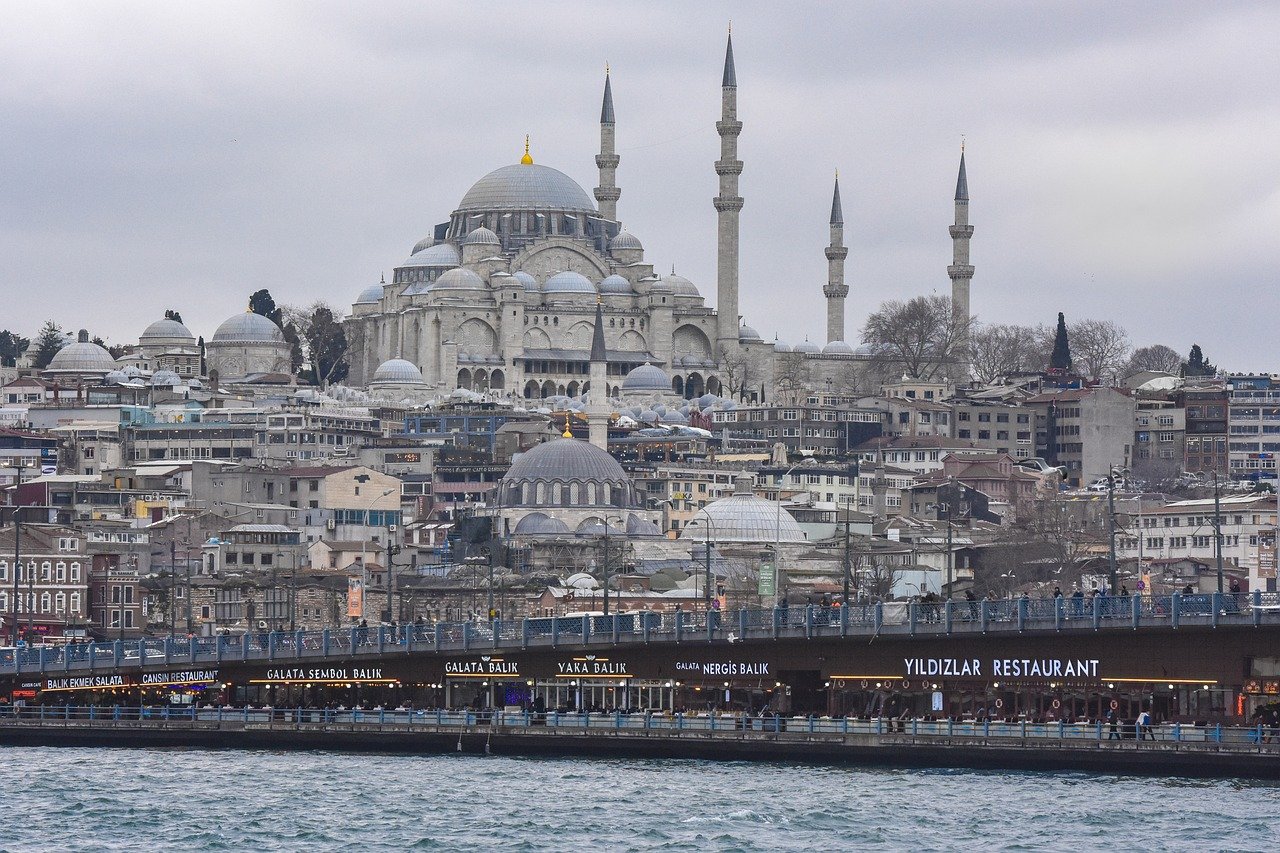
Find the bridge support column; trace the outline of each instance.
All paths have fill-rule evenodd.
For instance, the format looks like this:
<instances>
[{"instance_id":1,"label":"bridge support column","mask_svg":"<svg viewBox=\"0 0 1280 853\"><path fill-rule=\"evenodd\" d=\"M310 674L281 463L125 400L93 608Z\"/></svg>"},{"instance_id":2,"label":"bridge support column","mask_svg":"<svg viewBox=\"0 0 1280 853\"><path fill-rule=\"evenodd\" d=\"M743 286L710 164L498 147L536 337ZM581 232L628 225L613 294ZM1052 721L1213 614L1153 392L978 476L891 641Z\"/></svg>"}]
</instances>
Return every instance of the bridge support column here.
<instances>
[{"instance_id":1,"label":"bridge support column","mask_svg":"<svg viewBox=\"0 0 1280 853\"><path fill-rule=\"evenodd\" d=\"M302 657L303 638L304 633L300 628L294 632L294 641L295 657L300 658Z\"/></svg>"},{"instance_id":2,"label":"bridge support column","mask_svg":"<svg viewBox=\"0 0 1280 853\"><path fill-rule=\"evenodd\" d=\"M1099 629L1101 625L1102 595L1094 595L1092 602L1092 619L1093 627L1095 631Z\"/></svg>"},{"instance_id":3,"label":"bridge support column","mask_svg":"<svg viewBox=\"0 0 1280 853\"><path fill-rule=\"evenodd\" d=\"M874 628L876 633L879 633L883 625L883 605L880 601L874 604Z\"/></svg>"},{"instance_id":4,"label":"bridge support column","mask_svg":"<svg viewBox=\"0 0 1280 853\"><path fill-rule=\"evenodd\" d=\"M321 643L323 656L328 657L330 650L331 636L330 629L326 628L322 630Z\"/></svg>"},{"instance_id":5,"label":"bridge support column","mask_svg":"<svg viewBox=\"0 0 1280 853\"><path fill-rule=\"evenodd\" d=\"M909 600L907 604L908 608L908 617L909 635L915 636L917 623L918 613L917 602Z\"/></svg>"},{"instance_id":6,"label":"bridge support column","mask_svg":"<svg viewBox=\"0 0 1280 853\"><path fill-rule=\"evenodd\" d=\"M1132 623L1132 627L1135 631L1139 627L1142 596L1132 593L1129 597L1129 605Z\"/></svg>"},{"instance_id":7,"label":"bridge support column","mask_svg":"<svg viewBox=\"0 0 1280 853\"><path fill-rule=\"evenodd\" d=\"M1222 608L1222 593L1214 591L1211 597L1212 610L1211 621L1212 627L1217 628L1219 624L1219 618Z\"/></svg>"},{"instance_id":8,"label":"bridge support column","mask_svg":"<svg viewBox=\"0 0 1280 853\"><path fill-rule=\"evenodd\" d=\"M1180 593L1175 592L1171 596L1171 611L1170 616L1172 628L1178 628L1180 625L1181 597Z\"/></svg>"},{"instance_id":9,"label":"bridge support column","mask_svg":"<svg viewBox=\"0 0 1280 853\"><path fill-rule=\"evenodd\" d=\"M945 633L951 636L953 627L953 601L949 598L944 602L943 609Z\"/></svg>"},{"instance_id":10,"label":"bridge support column","mask_svg":"<svg viewBox=\"0 0 1280 853\"><path fill-rule=\"evenodd\" d=\"M249 657L249 635L247 632L241 636L241 661L247 661Z\"/></svg>"},{"instance_id":11,"label":"bridge support column","mask_svg":"<svg viewBox=\"0 0 1280 853\"><path fill-rule=\"evenodd\" d=\"M1028 601L1024 598L1019 598L1017 604L1017 626L1019 633L1025 630L1028 611Z\"/></svg>"},{"instance_id":12,"label":"bridge support column","mask_svg":"<svg viewBox=\"0 0 1280 853\"><path fill-rule=\"evenodd\" d=\"M1254 626L1259 626L1261 623L1262 610L1261 612L1261 591L1255 589L1252 593L1252 618Z\"/></svg>"},{"instance_id":13,"label":"bridge support column","mask_svg":"<svg viewBox=\"0 0 1280 853\"><path fill-rule=\"evenodd\" d=\"M987 600L983 600L980 604L980 618L981 630L984 634L988 631L989 613L989 602Z\"/></svg>"},{"instance_id":14,"label":"bridge support column","mask_svg":"<svg viewBox=\"0 0 1280 853\"><path fill-rule=\"evenodd\" d=\"M746 608L739 608L739 638L745 638L746 636L748 625L748 612Z\"/></svg>"},{"instance_id":15,"label":"bridge support column","mask_svg":"<svg viewBox=\"0 0 1280 853\"><path fill-rule=\"evenodd\" d=\"M1061 595L1054 598L1054 612L1055 630L1061 631L1064 617L1064 599Z\"/></svg>"},{"instance_id":16,"label":"bridge support column","mask_svg":"<svg viewBox=\"0 0 1280 853\"><path fill-rule=\"evenodd\" d=\"M521 648L525 650L528 646L529 636L529 621L527 617L522 619L521 638Z\"/></svg>"}]
</instances>

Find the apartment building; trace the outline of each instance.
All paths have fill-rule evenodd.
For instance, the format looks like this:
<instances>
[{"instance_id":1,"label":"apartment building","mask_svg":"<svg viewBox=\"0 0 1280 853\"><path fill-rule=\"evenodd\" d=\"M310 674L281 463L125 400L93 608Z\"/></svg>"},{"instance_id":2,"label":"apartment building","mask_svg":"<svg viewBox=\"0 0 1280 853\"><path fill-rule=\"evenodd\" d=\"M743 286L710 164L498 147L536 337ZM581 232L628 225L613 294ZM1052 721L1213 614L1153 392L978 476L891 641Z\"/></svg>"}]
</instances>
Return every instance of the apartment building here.
<instances>
[{"instance_id":1,"label":"apartment building","mask_svg":"<svg viewBox=\"0 0 1280 853\"><path fill-rule=\"evenodd\" d=\"M1274 480L1276 476L1276 456L1280 451L1280 376L1262 374L1228 375L1225 388L1228 400L1228 473L1233 479Z\"/></svg>"}]
</instances>

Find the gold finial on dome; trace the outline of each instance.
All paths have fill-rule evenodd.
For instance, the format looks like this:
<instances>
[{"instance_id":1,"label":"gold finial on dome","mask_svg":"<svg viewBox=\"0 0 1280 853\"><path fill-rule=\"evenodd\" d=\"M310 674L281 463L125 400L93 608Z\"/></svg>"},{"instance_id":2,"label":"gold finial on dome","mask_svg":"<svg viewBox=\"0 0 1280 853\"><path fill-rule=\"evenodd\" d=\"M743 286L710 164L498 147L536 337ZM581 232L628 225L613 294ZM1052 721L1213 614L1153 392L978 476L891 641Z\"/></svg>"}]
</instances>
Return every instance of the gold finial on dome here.
<instances>
[{"instance_id":1,"label":"gold finial on dome","mask_svg":"<svg viewBox=\"0 0 1280 853\"><path fill-rule=\"evenodd\" d=\"M569 410L566 410L565 417L565 429L561 436L564 438L573 438L573 437L570 425L570 414Z\"/></svg>"},{"instance_id":2,"label":"gold finial on dome","mask_svg":"<svg viewBox=\"0 0 1280 853\"><path fill-rule=\"evenodd\" d=\"M525 139L525 148L524 153L520 161L521 165L532 165L534 162L530 154L530 144L529 135L527 133Z\"/></svg>"}]
</instances>

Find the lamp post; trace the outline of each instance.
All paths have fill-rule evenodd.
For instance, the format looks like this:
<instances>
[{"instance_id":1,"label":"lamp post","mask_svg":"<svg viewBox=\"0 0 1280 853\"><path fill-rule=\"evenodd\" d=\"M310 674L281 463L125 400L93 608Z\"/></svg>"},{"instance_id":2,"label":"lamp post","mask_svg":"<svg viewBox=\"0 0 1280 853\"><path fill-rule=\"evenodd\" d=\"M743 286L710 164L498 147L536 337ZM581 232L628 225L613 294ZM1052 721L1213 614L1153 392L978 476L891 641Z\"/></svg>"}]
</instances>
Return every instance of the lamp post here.
<instances>
[{"instance_id":1,"label":"lamp post","mask_svg":"<svg viewBox=\"0 0 1280 853\"><path fill-rule=\"evenodd\" d=\"M1114 595L1118 585L1116 546L1115 505L1114 499L1115 483L1117 473L1128 473L1123 467L1112 466L1109 470L1107 482L1108 492L1108 528L1109 544L1108 559L1110 594Z\"/></svg>"},{"instance_id":2,"label":"lamp post","mask_svg":"<svg viewBox=\"0 0 1280 853\"><path fill-rule=\"evenodd\" d=\"M704 537L705 563L704 604L707 611L711 610L711 581L712 577L711 558L712 539L714 535L714 525L706 507L701 507L695 515L695 521L698 514L706 515L707 532Z\"/></svg>"},{"instance_id":3,"label":"lamp post","mask_svg":"<svg viewBox=\"0 0 1280 853\"><path fill-rule=\"evenodd\" d=\"M362 621L367 621L367 602L368 584L367 557L367 543L368 537L367 532L361 536L361 607L360 612ZM362 509L362 524L367 530L370 510L376 502L393 493L394 489L387 489L369 501Z\"/></svg>"},{"instance_id":4,"label":"lamp post","mask_svg":"<svg viewBox=\"0 0 1280 853\"><path fill-rule=\"evenodd\" d=\"M776 508L775 529L774 572L775 576L774 587L774 609L778 606L782 586L781 581L781 559L780 538L782 505L781 498L781 492L786 477L797 468L801 467L806 462L802 462L791 465L779 478Z\"/></svg>"},{"instance_id":5,"label":"lamp post","mask_svg":"<svg viewBox=\"0 0 1280 853\"><path fill-rule=\"evenodd\" d=\"M607 617L609 612L609 521L616 520L625 527L625 522L620 516L610 516L606 515L603 519L603 545L604 549L602 574L603 582L603 615Z\"/></svg>"},{"instance_id":6,"label":"lamp post","mask_svg":"<svg viewBox=\"0 0 1280 853\"><path fill-rule=\"evenodd\" d=\"M20 464L18 458L14 457L7 463L16 470L16 483L13 489L11 502L14 525L14 557L12 565L13 577L13 590L11 602L11 645L17 647L19 635L18 608L18 599L20 594L19 581L19 569L21 557L21 528L19 498L19 494L24 466Z\"/></svg>"}]
</instances>

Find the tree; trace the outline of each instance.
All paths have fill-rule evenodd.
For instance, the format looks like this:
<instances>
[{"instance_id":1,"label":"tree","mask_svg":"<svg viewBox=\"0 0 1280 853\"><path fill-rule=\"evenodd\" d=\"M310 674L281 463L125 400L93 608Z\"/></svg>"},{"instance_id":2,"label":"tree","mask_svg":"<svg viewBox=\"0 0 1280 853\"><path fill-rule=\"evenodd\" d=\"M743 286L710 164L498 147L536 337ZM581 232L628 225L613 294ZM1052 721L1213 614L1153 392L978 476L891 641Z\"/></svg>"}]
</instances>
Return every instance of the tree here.
<instances>
[{"instance_id":1,"label":"tree","mask_svg":"<svg viewBox=\"0 0 1280 853\"><path fill-rule=\"evenodd\" d=\"M346 378L350 369L347 359L350 348L342 323L342 314L321 300L304 309L290 307L286 309L286 339L291 329L302 344L301 353L305 368L300 375L306 380L323 387Z\"/></svg>"},{"instance_id":2,"label":"tree","mask_svg":"<svg viewBox=\"0 0 1280 853\"><path fill-rule=\"evenodd\" d=\"M271 320L283 329L284 325L282 311L276 304L268 290L264 288L253 293L249 300L249 310Z\"/></svg>"},{"instance_id":3,"label":"tree","mask_svg":"<svg viewBox=\"0 0 1280 853\"><path fill-rule=\"evenodd\" d=\"M970 336L970 363L973 378L982 383L991 383L1015 373L1038 371L1045 365L1041 331L1028 326L994 324L975 324L975 328Z\"/></svg>"},{"instance_id":4,"label":"tree","mask_svg":"<svg viewBox=\"0 0 1280 853\"><path fill-rule=\"evenodd\" d=\"M46 369L54 356L64 345L65 339L61 329L53 320L46 320L39 332L35 343L36 350L32 360L32 366L38 370Z\"/></svg>"},{"instance_id":5,"label":"tree","mask_svg":"<svg viewBox=\"0 0 1280 853\"><path fill-rule=\"evenodd\" d=\"M719 374L725 391L729 397L736 397L740 402L746 399L746 390L755 379L752 361L744 348L722 345L719 351Z\"/></svg>"},{"instance_id":6,"label":"tree","mask_svg":"<svg viewBox=\"0 0 1280 853\"><path fill-rule=\"evenodd\" d=\"M15 367L18 359L24 354L30 345L30 340L8 330L1 330L0 335L0 366Z\"/></svg>"},{"instance_id":7,"label":"tree","mask_svg":"<svg viewBox=\"0 0 1280 853\"><path fill-rule=\"evenodd\" d=\"M105 339L100 336L95 336L91 338L91 342L106 349L113 359L118 359L129 352L130 348L126 345L109 345Z\"/></svg>"},{"instance_id":8,"label":"tree","mask_svg":"<svg viewBox=\"0 0 1280 853\"><path fill-rule=\"evenodd\" d=\"M1175 374L1179 371L1182 361L1177 352L1168 346L1158 344L1139 348L1133 352L1125 372L1130 374L1142 371L1151 371Z\"/></svg>"},{"instance_id":9,"label":"tree","mask_svg":"<svg viewBox=\"0 0 1280 853\"><path fill-rule=\"evenodd\" d=\"M172 320L179 323L183 322L180 314L177 310L167 309L164 314L165 319Z\"/></svg>"},{"instance_id":10,"label":"tree","mask_svg":"<svg viewBox=\"0 0 1280 853\"><path fill-rule=\"evenodd\" d=\"M1016 587L1035 583L1060 585L1067 591L1070 584L1078 581L1083 568L1107 543L1105 513L1105 503L1068 500L1055 493L1019 506L1017 518L1003 526L974 569L974 585L979 590L1008 591Z\"/></svg>"},{"instance_id":11,"label":"tree","mask_svg":"<svg viewBox=\"0 0 1280 853\"><path fill-rule=\"evenodd\" d=\"M927 380L942 376L953 364L963 361L968 352L964 349L973 318L954 315L950 297L939 295L916 297L906 302L894 300L883 303L878 311L868 317L862 333L864 343L872 345L882 358L900 364L906 375L921 380Z\"/></svg>"},{"instance_id":12,"label":"tree","mask_svg":"<svg viewBox=\"0 0 1280 853\"><path fill-rule=\"evenodd\" d=\"M1072 325L1071 330L1077 370L1092 380L1114 379L1126 364L1130 351L1130 344L1127 332L1112 320L1085 320Z\"/></svg>"},{"instance_id":13,"label":"tree","mask_svg":"<svg viewBox=\"0 0 1280 853\"><path fill-rule=\"evenodd\" d=\"M1181 375L1186 378L1211 377L1216 376L1217 368L1206 360L1198 344L1192 344L1187 361L1182 363L1180 371Z\"/></svg>"},{"instance_id":14,"label":"tree","mask_svg":"<svg viewBox=\"0 0 1280 853\"><path fill-rule=\"evenodd\" d=\"M809 369L803 353L784 353L779 355L775 361L775 386L780 396L785 400L794 403L797 394L807 387L809 378Z\"/></svg>"},{"instance_id":15,"label":"tree","mask_svg":"<svg viewBox=\"0 0 1280 853\"><path fill-rule=\"evenodd\" d=\"M1052 351L1048 365L1050 371L1069 373L1073 371L1073 365L1064 314L1059 311Z\"/></svg>"}]
</instances>

